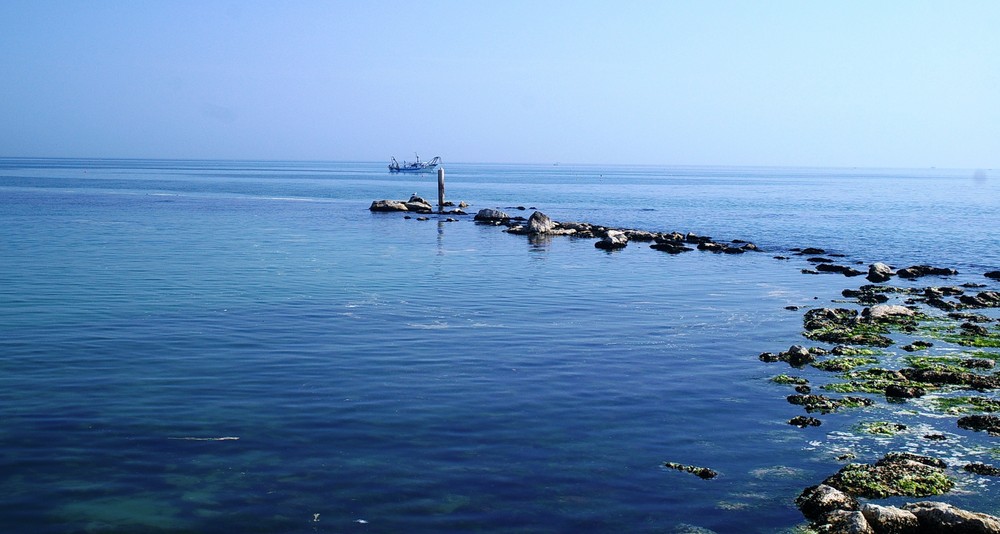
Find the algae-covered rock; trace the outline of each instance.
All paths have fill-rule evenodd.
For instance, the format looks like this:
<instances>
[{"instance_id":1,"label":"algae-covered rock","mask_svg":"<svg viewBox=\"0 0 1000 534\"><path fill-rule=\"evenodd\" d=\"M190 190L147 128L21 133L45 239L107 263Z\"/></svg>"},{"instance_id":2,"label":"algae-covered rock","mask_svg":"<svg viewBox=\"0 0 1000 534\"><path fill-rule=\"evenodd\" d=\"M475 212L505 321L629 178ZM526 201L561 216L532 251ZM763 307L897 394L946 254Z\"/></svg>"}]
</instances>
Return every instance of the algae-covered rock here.
<instances>
[{"instance_id":1,"label":"algae-covered rock","mask_svg":"<svg viewBox=\"0 0 1000 534\"><path fill-rule=\"evenodd\" d=\"M885 498L895 496L905 496L920 497L943 494L954 488L954 482L945 474L943 462L932 458L903 453L890 453L874 464L849 464L823 482L825 484L857 497L872 498Z\"/></svg>"},{"instance_id":2,"label":"algae-covered rock","mask_svg":"<svg viewBox=\"0 0 1000 534\"><path fill-rule=\"evenodd\" d=\"M806 394L790 395L785 399L791 404L803 406L807 412L811 412L830 413L844 407L850 408L855 407L871 406L875 403L869 398L849 396L841 398L833 398L822 395Z\"/></svg>"},{"instance_id":3,"label":"algae-covered rock","mask_svg":"<svg viewBox=\"0 0 1000 534\"><path fill-rule=\"evenodd\" d=\"M886 327L876 322L859 321L857 310L842 308L820 308L807 311L804 318L805 338L837 344L860 345L883 347L888 347L894 343L891 339L882 334L889 332Z\"/></svg>"}]
</instances>

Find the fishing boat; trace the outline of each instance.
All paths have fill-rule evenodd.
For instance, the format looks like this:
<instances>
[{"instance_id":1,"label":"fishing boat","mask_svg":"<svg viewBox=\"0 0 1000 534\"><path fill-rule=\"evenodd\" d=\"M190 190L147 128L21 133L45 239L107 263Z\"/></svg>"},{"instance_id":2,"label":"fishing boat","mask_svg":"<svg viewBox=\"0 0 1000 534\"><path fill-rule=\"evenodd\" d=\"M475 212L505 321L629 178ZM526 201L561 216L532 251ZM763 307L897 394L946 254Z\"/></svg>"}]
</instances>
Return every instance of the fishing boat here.
<instances>
[{"instance_id":1,"label":"fishing boat","mask_svg":"<svg viewBox=\"0 0 1000 534\"><path fill-rule=\"evenodd\" d=\"M431 171L440 164L441 160L440 156L436 156L431 160L426 162L422 162L416 153L416 162L410 162L404 161L400 163L393 157L391 158L391 162L388 167L389 171L393 173L407 172L410 173Z\"/></svg>"}]
</instances>

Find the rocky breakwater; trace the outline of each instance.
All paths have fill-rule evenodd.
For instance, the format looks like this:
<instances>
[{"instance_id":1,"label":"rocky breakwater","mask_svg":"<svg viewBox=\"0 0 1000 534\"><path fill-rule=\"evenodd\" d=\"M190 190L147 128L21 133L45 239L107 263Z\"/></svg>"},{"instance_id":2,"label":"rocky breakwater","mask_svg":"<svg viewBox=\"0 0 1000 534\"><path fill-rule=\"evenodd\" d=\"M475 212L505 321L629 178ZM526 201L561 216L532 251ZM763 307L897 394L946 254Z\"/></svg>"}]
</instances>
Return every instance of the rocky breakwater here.
<instances>
[{"instance_id":1,"label":"rocky breakwater","mask_svg":"<svg viewBox=\"0 0 1000 534\"><path fill-rule=\"evenodd\" d=\"M727 243L714 242L710 237L690 233L670 232L653 232L639 229L617 228L582 222L560 222L552 219L540 211L536 211L528 218L512 216L499 209L487 208L479 211L474 218L477 223L507 227L508 233L532 237L545 236L569 236L596 239L595 248L611 251L626 248L630 242L652 243L648 246L653 249L673 254L691 251L695 249L727 254L739 254L758 250L757 246L747 241L737 240Z\"/></svg>"}]
</instances>

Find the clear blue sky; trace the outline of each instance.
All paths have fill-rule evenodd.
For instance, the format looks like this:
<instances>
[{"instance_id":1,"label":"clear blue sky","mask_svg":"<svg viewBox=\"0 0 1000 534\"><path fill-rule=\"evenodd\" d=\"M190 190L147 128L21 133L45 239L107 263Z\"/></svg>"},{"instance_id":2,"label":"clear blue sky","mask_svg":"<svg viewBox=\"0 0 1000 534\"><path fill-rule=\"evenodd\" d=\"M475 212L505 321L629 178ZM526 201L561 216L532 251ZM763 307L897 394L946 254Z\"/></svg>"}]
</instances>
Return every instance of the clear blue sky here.
<instances>
[{"instance_id":1,"label":"clear blue sky","mask_svg":"<svg viewBox=\"0 0 1000 534\"><path fill-rule=\"evenodd\" d=\"M271 1L94 1L2 0L0 8L0 156L26 156L366 160L441 155L448 162L597 163L1000 168L1000 1L625 1Z\"/></svg>"}]
</instances>

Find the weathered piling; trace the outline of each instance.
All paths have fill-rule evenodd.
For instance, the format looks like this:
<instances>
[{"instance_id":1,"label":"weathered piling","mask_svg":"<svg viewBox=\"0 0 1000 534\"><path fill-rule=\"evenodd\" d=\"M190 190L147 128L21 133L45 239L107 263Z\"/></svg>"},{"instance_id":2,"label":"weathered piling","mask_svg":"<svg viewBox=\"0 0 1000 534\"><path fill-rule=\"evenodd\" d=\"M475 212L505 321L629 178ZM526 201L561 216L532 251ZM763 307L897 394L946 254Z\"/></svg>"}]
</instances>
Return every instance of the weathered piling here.
<instances>
[{"instance_id":1,"label":"weathered piling","mask_svg":"<svg viewBox=\"0 0 1000 534\"><path fill-rule=\"evenodd\" d=\"M443 212L445 205L445 172L443 166L437 170L438 190L438 204L439 212Z\"/></svg>"}]
</instances>

